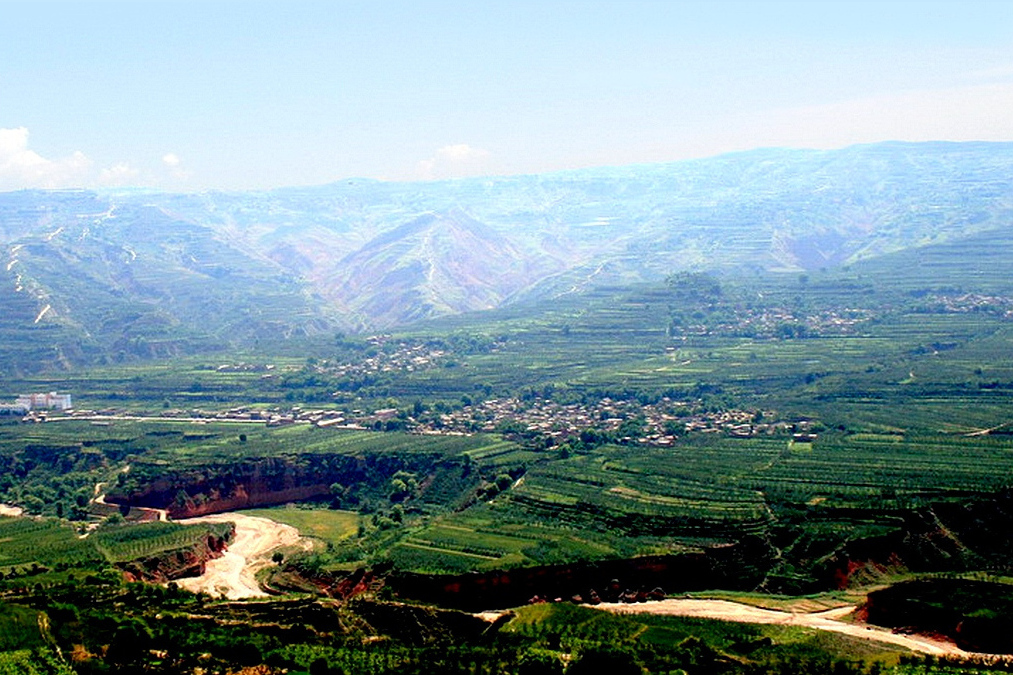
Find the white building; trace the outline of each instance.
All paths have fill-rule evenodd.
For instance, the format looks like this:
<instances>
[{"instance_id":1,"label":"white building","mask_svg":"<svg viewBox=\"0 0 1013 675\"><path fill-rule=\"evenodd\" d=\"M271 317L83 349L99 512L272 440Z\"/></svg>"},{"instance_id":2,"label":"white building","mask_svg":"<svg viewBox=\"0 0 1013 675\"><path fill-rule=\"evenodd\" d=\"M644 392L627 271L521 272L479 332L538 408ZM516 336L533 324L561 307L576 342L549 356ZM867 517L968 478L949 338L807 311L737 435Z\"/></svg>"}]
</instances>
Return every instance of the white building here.
<instances>
[{"instance_id":1,"label":"white building","mask_svg":"<svg viewBox=\"0 0 1013 675\"><path fill-rule=\"evenodd\" d=\"M62 411L72 408L71 394L58 394L55 392L48 393L24 394L19 396L16 400L15 405L24 407L28 410L53 409Z\"/></svg>"}]
</instances>

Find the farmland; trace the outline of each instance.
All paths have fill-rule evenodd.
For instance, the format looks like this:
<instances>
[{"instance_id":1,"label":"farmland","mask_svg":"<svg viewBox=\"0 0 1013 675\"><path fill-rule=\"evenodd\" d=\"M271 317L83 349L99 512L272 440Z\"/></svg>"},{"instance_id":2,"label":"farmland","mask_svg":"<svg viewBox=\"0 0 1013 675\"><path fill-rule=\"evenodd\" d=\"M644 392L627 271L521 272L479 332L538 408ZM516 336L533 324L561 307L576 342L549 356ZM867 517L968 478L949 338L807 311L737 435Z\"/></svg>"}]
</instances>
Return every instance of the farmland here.
<instances>
[{"instance_id":1,"label":"farmland","mask_svg":"<svg viewBox=\"0 0 1013 675\"><path fill-rule=\"evenodd\" d=\"M71 526L51 519L13 518L0 517L0 540L4 544L0 558L0 571L5 577L0 588L19 588L42 582L51 583L79 574L100 571L108 566L159 557L178 551L188 550L205 542L209 536L225 538L230 528L221 526L187 526L159 522L130 525L107 524L85 537L79 536Z\"/></svg>"},{"instance_id":2,"label":"farmland","mask_svg":"<svg viewBox=\"0 0 1013 675\"><path fill-rule=\"evenodd\" d=\"M436 321L398 334L305 342L309 357L236 354L221 365L196 358L26 379L18 386L72 390L88 380L95 418L0 428L3 453L24 479L10 484L2 498L42 513L86 518L95 484L107 482L112 501L191 513L310 500L317 508L279 512L300 519L297 527L332 544L322 562L325 569L384 563L419 573L478 571L687 551L755 536L794 556L770 570L770 584L825 585L825 561L843 553L849 529L872 541L907 531L909 514L936 512L949 502L984 502L1010 488L1013 442L1005 429L1013 377L1004 285L989 282L978 296L916 276L887 280L871 261L845 270L816 272L803 278L761 277L753 281L683 273L658 286L608 287L546 303ZM924 252L945 278L964 275L951 256L935 255ZM340 509L359 514L354 534L333 519ZM117 420L115 412L143 413L158 420ZM966 555L956 567L967 570L975 563ZM998 565L994 552L977 552Z\"/></svg>"},{"instance_id":3,"label":"farmland","mask_svg":"<svg viewBox=\"0 0 1013 675\"><path fill-rule=\"evenodd\" d=\"M316 509L275 508L271 509L256 509L240 512L246 515L266 518L298 528L302 535L316 539L326 545L334 546L357 534L360 516L356 512Z\"/></svg>"},{"instance_id":4,"label":"farmland","mask_svg":"<svg viewBox=\"0 0 1013 675\"><path fill-rule=\"evenodd\" d=\"M726 593L750 591L791 605L793 594L846 592L862 598L866 586L924 575L1001 577L1013 574L1013 436L1009 411L1013 398L1013 291L1006 277L970 275L961 255L982 255L1006 270L1001 238L979 238L925 246L920 254L926 266L869 260L845 268L753 277L680 273L657 285L599 286L584 293L421 323L387 334L301 337L279 349L185 356L171 361L129 361L10 378L11 391L73 392L78 408L72 415L48 411L0 423L0 502L26 508L29 517L0 519L0 590L22 604L7 619L21 637L2 654L11 664L46 663L36 612L51 612L66 633L56 641L110 650L124 672L144 658L115 636L133 631L182 654L172 668L187 669L206 653L217 664L237 663L231 644L297 672L318 663L392 673L467 660L470 672L490 672L521 657L577 660L610 644L614 655L653 668L755 673L789 661L861 673L872 660L887 663L899 673L927 672L925 663L901 662L896 652L840 637L813 637L790 629L734 627L667 618L607 617L588 609L551 604L523 608L483 643L485 632L412 601L485 609L541 598L700 591L710 582ZM233 633L257 609L219 604L171 588L123 586L118 574L139 578L165 558L229 536L226 530L151 521L160 508L173 519L236 510L287 522L318 542L311 552L284 551L262 577L276 591L330 596L327 602L366 597L339 609L302 597L271 632ZM154 618L164 605L199 614L210 649L167 620ZM131 604L135 624L102 623L100 613ZM95 638L74 635L82 612L100 622ZM79 608L79 615L49 604L48 595ZM392 633L403 636L389 643L368 641ZM619 573L622 588L604 589Z\"/></svg>"}]
</instances>

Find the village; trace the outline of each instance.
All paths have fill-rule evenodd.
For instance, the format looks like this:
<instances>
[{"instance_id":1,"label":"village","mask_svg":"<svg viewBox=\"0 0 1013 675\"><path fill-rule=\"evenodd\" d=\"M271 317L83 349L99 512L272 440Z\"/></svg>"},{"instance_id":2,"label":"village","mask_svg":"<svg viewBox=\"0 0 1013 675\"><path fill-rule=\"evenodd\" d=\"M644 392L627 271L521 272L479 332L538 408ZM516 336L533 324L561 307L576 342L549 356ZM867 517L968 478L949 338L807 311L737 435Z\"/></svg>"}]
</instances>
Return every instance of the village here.
<instances>
[{"instance_id":1,"label":"village","mask_svg":"<svg viewBox=\"0 0 1013 675\"><path fill-rule=\"evenodd\" d=\"M614 400L606 397L593 404L562 403L539 398L527 401L513 397L486 401L441 415L437 418L418 424L414 429L424 433L448 433L496 432L526 436L539 436L557 443L591 433L597 437L625 444L638 444L664 447L673 445L678 437L687 433L720 433L743 438L789 432L809 425L806 423L777 421L771 411L721 410L702 409L697 402L675 401L665 397L655 404L642 404L635 400Z\"/></svg>"},{"instance_id":2,"label":"village","mask_svg":"<svg viewBox=\"0 0 1013 675\"><path fill-rule=\"evenodd\" d=\"M593 404L562 403L539 398L528 400L511 397L485 401L445 412L395 407L372 410L323 408L238 406L223 410L194 409L190 410L171 409L162 411L156 416L137 414L111 408L99 410L63 410L60 416L44 411L29 412L23 421L57 421L61 419L89 420L92 424L104 426L119 420L156 418L191 422L197 424L213 422L262 423L269 427L303 424L324 428L356 430L395 431L433 435L468 435L478 433L499 433L519 439L537 438L547 445L554 445L572 439L586 439L661 447L672 446L678 437L691 433L722 434L739 438L793 434L796 440L814 440L809 420L780 421L772 411L724 410L703 409L698 402L676 401L666 398L652 404L642 404L635 400L616 400L605 398Z\"/></svg>"}]
</instances>

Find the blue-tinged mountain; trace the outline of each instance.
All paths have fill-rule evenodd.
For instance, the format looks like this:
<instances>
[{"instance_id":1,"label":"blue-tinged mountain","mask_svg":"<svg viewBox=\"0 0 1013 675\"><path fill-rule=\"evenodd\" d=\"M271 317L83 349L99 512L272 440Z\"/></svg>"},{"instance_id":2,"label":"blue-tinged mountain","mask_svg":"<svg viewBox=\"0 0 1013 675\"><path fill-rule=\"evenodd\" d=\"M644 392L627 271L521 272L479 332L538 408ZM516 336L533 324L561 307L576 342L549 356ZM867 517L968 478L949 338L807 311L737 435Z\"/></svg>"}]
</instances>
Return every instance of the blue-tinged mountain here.
<instances>
[{"instance_id":1,"label":"blue-tinged mountain","mask_svg":"<svg viewBox=\"0 0 1013 675\"><path fill-rule=\"evenodd\" d=\"M79 192L15 192L0 195L3 230L16 235L7 241L0 301L1 364L12 370L34 370L57 365L176 355L272 341L328 329L332 324L321 303L293 273L273 261L251 256L229 245L227 238L207 227L174 218L157 206L119 201Z\"/></svg>"},{"instance_id":2,"label":"blue-tinged mountain","mask_svg":"<svg viewBox=\"0 0 1013 675\"><path fill-rule=\"evenodd\" d=\"M534 251L524 251L497 231L471 218L458 209L447 212L425 214L407 223L379 235L339 262L333 278L325 280L323 293L332 298L363 326L387 327L442 315L495 308L536 279L559 267L558 261Z\"/></svg>"},{"instance_id":3,"label":"blue-tinged mountain","mask_svg":"<svg viewBox=\"0 0 1013 675\"><path fill-rule=\"evenodd\" d=\"M363 180L253 194L215 194L163 198L195 221L226 228L252 249L282 260L297 260L296 251L313 260L313 271L329 278L340 261L382 234L402 226L427 213L444 213L456 208L509 240L526 256L542 256L560 262L546 276L563 275L558 288L606 274L616 279L653 279L678 269L775 270L797 272L842 264L1006 224L1013 209L1013 143L885 143L828 151L770 149L675 163L581 170L538 175L471 179L428 183L387 183ZM531 278L531 283L544 287L545 278Z\"/></svg>"},{"instance_id":4,"label":"blue-tinged mountain","mask_svg":"<svg viewBox=\"0 0 1013 675\"><path fill-rule=\"evenodd\" d=\"M682 269L735 275L788 274L874 261L906 252L905 260L918 260L918 250L969 252L981 247L960 245L966 239L1004 241L1013 221L1013 143L885 143L828 151L768 149L685 162L424 183L390 183L358 179L323 186L256 192L169 194L129 191L20 192L0 194L0 243L7 255L0 281L0 367L20 353L35 365L174 354L255 344L318 331L384 328L421 319L579 293L597 285L659 280Z\"/></svg>"}]
</instances>

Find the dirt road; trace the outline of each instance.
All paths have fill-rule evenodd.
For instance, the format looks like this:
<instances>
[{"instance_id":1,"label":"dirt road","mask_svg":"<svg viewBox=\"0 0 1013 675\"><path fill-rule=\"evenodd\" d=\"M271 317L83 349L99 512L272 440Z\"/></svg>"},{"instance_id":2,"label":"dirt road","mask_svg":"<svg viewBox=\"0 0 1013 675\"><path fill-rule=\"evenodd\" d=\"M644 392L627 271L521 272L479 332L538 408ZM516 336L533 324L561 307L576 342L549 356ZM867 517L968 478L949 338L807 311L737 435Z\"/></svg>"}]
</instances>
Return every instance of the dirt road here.
<instances>
[{"instance_id":1,"label":"dirt road","mask_svg":"<svg viewBox=\"0 0 1013 675\"><path fill-rule=\"evenodd\" d=\"M232 513L224 513L177 521L183 524L193 524L211 522L234 522L236 529L235 537L222 557L207 562L205 574L199 577L179 580L178 585L193 592L204 592L234 600L255 597L262 597L266 595L256 582L256 573L271 563L270 558L272 551L281 547L298 546L308 550L313 545L306 539L302 538L296 528L267 519Z\"/></svg>"},{"instance_id":2,"label":"dirt road","mask_svg":"<svg viewBox=\"0 0 1013 675\"><path fill-rule=\"evenodd\" d=\"M157 520L164 522L168 522L168 514L167 510L146 507L132 506L131 509L142 512L154 514ZM103 493L97 495L92 501L97 504L104 505L109 505L105 500L106 495ZM96 494L103 484L99 483L95 486Z\"/></svg>"},{"instance_id":3,"label":"dirt road","mask_svg":"<svg viewBox=\"0 0 1013 675\"><path fill-rule=\"evenodd\" d=\"M896 634L885 629L865 624L847 623L839 620L856 609L850 606L813 613L794 613L760 608L723 600L691 599L668 599L659 601L632 604L618 603L600 603L597 608L618 613L638 614L643 613L704 618L749 623L800 626L846 634L853 637L898 645L917 652L934 655L966 656L971 655L950 643L920 636Z\"/></svg>"}]
</instances>

